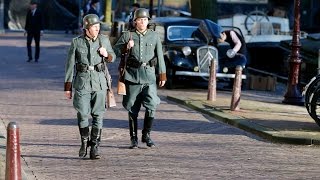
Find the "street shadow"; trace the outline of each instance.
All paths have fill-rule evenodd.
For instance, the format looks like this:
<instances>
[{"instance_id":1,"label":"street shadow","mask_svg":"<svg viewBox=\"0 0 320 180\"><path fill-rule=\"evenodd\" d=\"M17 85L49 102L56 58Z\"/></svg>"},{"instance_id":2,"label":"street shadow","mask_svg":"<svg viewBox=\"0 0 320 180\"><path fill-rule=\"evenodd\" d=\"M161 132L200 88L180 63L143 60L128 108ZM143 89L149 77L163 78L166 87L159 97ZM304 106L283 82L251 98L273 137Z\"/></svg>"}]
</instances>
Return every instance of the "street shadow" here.
<instances>
[{"instance_id":1,"label":"street shadow","mask_svg":"<svg viewBox=\"0 0 320 180\"><path fill-rule=\"evenodd\" d=\"M62 33L63 32L58 33L54 33L44 32L43 36L41 36L41 37L40 44L41 42L41 41L45 41L54 42L52 41L59 42L69 42L71 43L72 38L79 36L77 35L70 35ZM19 31L13 32L15 31L11 31L9 32L8 32L4 35L0 35L0 40L4 39L7 40L15 40L26 41L27 37L24 33L23 31Z\"/></svg>"},{"instance_id":2,"label":"street shadow","mask_svg":"<svg viewBox=\"0 0 320 180\"><path fill-rule=\"evenodd\" d=\"M226 126L220 122L216 121L208 121L208 122L193 120L169 119L158 119L154 121L153 127L153 131L165 132L182 133L208 134L212 134L235 135L241 135L244 133L238 129L231 126ZM128 120L110 119L105 119L103 123L103 128L107 128L128 129ZM39 124L46 125L77 126L77 121L68 119L48 119L46 120L42 120ZM143 126L143 119L138 119L138 126L141 130Z\"/></svg>"},{"instance_id":3,"label":"street shadow","mask_svg":"<svg viewBox=\"0 0 320 180\"><path fill-rule=\"evenodd\" d=\"M5 52L3 56L0 57L0 66L6 68L2 68L0 72L0 79L5 79L2 83L6 83L3 86L0 81L0 89L10 87L10 90L17 89L24 89L28 90L37 89L56 89L63 90L64 79L65 73L65 63L67 56L69 45L62 45L54 46L56 45L42 46L40 48L40 58L38 63L33 62L27 62L27 50L24 44L23 47L8 45L0 45L1 52ZM118 63L118 59L113 63L108 64L109 71L113 79L112 83L113 87L116 87L118 76ZM34 43L31 48L34 55ZM10 86L6 86L6 84L10 83ZM12 37L10 38L14 39L17 37ZM33 83L43 83L41 84L35 84Z\"/></svg>"},{"instance_id":4,"label":"street shadow","mask_svg":"<svg viewBox=\"0 0 320 180\"><path fill-rule=\"evenodd\" d=\"M55 147L79 147L80 144L61 144L49 143L51 144L47 143L22 143L24 142L20 143L20 145L25 146L34 146L36 147L40 146ZM99 146L102 147L115 148L122 149L126 149L130 147L127 145L108 145L107 143L103 143Z\"/></svg>"},{"instance_id":5,"label":"street shadow","mask_svg":"<svg viewBox=\"0 0 320 180\"><path fill-rule=\"evenodd\" d=\"M54 159L69 160L84 160L80 158L75 156L76 157L61 156L50 156L34 155L21 155L22 157L29 158L38 158L45 159L43 158L48 159Z\"/></svg>"},{"instance_id":6,"label":"street shadow","mask_svg":"<svg viewBox=\"0 0 320 180\"><path fill-rule=\"evenodd\" d=\"M33 89L46 88L55 89L59 87L59 89L63 89L64 77L64 68L66 53L67 53L64 49L68 49L68 46L62 45L60 46L42 47L40 53L40 58L38 63L33 62L26 62L27 60L26 47L0 46L3 52L7 52L0 59L0 66L6 68L2 68L0 72L0 79L4 79L3 83L10 84L10 89ZM43 82L47 82L43 85L30 83L34 81L40 83ZM9 87L4 85L0 87ZM34 48L33 51L34 54Z\"/></svg>"},{"instance_id":7,"label":"street shadow","mask_svg":"<svg viewBox=\"0 0 320 180\"><path fill-rule=\"evenodd\" d=\"M291 121L285 120L287 121L276 119L266 120L255 118L251 119L249 121L260 125L265 127L269 127L280 131L291 131L310 132L316 132L316 133L320 132L320 127L315 123L317 122L312 122L312 119L310 122L300 121Z\"/></svg>"}]
</instances>

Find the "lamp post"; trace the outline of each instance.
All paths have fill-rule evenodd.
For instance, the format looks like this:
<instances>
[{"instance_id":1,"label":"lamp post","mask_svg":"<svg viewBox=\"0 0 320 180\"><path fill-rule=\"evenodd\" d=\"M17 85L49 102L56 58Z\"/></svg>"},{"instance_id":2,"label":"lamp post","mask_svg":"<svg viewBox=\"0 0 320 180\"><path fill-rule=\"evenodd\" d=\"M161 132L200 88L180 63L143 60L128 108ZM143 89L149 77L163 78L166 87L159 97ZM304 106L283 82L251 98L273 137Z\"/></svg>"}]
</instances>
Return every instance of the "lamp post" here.
<instances>
[{"instance_id":1,"label":"lamp post","mask_svg":"<svg viewBox=\"0 0 320 180\"><path fill-rule=\"evenodd\" d=\"M304 100L300 91L298 87L299 78L299 74L301 62L300 51L301 44L300 43L300 0L295 0L294 3L294 25L292 41L291 46L291 53L288 58L289 58L289 72L287 86L287 91L282 102L286 104L298 105L302 105L304 104Z\"/></svg>"}]
</instances>

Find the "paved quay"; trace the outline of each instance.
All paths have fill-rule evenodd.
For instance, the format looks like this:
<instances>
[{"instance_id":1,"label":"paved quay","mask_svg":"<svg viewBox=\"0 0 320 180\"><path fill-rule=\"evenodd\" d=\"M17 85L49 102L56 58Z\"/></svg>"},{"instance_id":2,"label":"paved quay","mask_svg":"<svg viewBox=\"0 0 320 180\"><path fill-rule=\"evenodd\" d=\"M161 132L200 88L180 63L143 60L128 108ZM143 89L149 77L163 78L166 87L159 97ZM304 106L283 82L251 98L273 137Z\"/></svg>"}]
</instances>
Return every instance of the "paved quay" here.
<instances>
[{"instance_id":1,"label":"paved quay","mask_svg":"<svg viewBox=\"0 0 320 180\"><path fill-rule=\"evenodd\" d=\"M62 33L48 33L44 35L41 44L41 52L39 63L26 63L26 42L22 32L8 32L0 36L0 101L0 179L3 179L5 163L6 135L6 128L9 122L17 122L20 130L20 137L21 159L23 174L23 180L40 180L117 179L226 179L318 179L320 162L318 146L303 146L295 144L317 144L319 128L309 115L304 107L287 105L281 103L285 89L279 84L276 92L253 91L243 91L240 103L240 111L230 111L231 92L217 91L217 99L214 103L206 101L206 89L177 89L173 90L159 89L161 103L157 110L155 124L151 135L158 148L149 149L139 141L139 148L135 150L129 149L129 137L127 113L121 106L121 96L116 96L117 107L108 109L105 115L100 151L102 159L94 161L88 159L82 160L77 157L80 143L75 111L72 106L72 101L65 99L63 90L64 66L67 51L73 36ZM112 78L117 80L117 63L109 65ZM139 127L138 136L140 140L143 115L143 110L139 115ZM114 80L112 87L116 88Z\"/></svg>"},{"instance_id":2,"label":"paved quay","mask_svg":"<svg viewBox=\"0 0 320 180\"><path fill-rule=\"evenodd\" d=\"M215 101L207 101L207 91L200 92L191 96L178 94L174 95L175 96L168 95L168 99L178 103L182 104L200 112L207 114L226 123L255 134L274 142L279 142L283 143L307 145L319 145L320 141L320 128L316 123L309 115L305 107L303 106L290 105L282 103L286 89L285 85L278 83L276 92L260 91L242 91L239 106L241 110L231 111L230 108L232 92L221 91L217 91L217 96Z\"/></svg>"}]
</instances>

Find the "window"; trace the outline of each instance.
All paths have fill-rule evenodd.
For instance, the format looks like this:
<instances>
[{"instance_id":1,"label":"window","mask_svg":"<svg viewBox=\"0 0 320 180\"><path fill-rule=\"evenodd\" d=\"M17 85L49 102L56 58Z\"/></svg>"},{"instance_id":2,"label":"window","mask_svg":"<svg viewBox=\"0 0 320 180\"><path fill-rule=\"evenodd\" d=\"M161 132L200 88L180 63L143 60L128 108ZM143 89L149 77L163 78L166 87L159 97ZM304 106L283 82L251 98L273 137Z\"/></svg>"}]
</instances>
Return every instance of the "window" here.
<instances>
[{"instance_id":1,"label":"window","mask_svg":"<svg viewBox=\"0 0 320 180\"><path fill-rule=\"evenodd\" d=\"M167 36L168 40L172 41L179 40L196 40L193 37L193 32L196 31L197 27L198 26L169 26L167 32Z\"/></svg>"}]
</instances>

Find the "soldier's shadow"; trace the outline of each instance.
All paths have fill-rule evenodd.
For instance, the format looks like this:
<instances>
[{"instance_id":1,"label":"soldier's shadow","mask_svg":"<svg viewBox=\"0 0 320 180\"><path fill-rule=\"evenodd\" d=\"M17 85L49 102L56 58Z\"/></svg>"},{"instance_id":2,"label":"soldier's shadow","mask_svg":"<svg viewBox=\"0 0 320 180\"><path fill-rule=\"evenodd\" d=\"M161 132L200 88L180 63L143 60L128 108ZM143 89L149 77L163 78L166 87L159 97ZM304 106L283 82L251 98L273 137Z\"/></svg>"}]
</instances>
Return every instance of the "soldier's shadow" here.
<instances>
[{"instance_id":1,"label":"soldier's shadow","mask_svg":"<svg viewBox=\"0 0 320 180\"><path fill-rule=\"evenodd\" d=\"M229 129L224 131L221 131L222 126L221 122L213 121L204 121L188 119L184 120L180 119L156 119L153 124L153 128L152 131L182 133L208 134L240 135L243 133L236 129L229 126L224 127L223 129ZM118 119L105 119L103 123L103 128L112 128L123 129L128 130L128 120ZM77 129L77 121L74 119L45 119L40 122L40 124L47 125L75 126ZM140 131L143 126L143 119L138 119L138 130Z\"/></svg>"}]
</instances>

